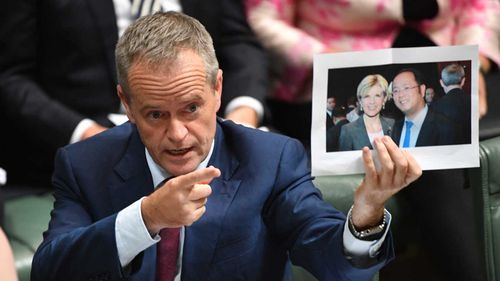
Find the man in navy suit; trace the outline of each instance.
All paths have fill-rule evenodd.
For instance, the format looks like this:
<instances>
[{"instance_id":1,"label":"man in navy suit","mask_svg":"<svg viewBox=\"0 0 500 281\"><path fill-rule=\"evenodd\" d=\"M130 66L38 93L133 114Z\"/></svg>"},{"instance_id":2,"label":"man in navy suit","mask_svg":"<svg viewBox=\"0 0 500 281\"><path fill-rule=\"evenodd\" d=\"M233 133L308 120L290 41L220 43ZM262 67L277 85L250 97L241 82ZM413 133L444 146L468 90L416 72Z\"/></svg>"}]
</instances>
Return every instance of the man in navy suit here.
<instances>
[{"instance_id":1,"label":"man in navy suit","mask_svg":"<svg viewBox=\"0 0 500 281\"><path fill-rule=\"evenodd\" d=\"M393 130L392 139L402 147L429 146L438 145L449 145L459 143L461 134L457 129L456 124L444 116L435 112L425 104L425 94L426 86L421 74L418 70L411 68L406 68L399 71L393 79L392 90L394 102L397 108L404 114L404 118L395 122Z\"/></svg>"},{"instance_id":2,"label":"man in navy suit","mask_svg":"<svg viewBox=\"0 0 500 281\"><path fill-rule=\"evenodd\" d=\"M210 36L199 22L183 14L169 11L142 18L130 26L117 44L118 93L126 108L130 121L87 140L59 149L53 179L56 199L48 231L33 260L31 280L155 280L155 273L165 269L164 257L175 253L172 280L290 280L289 261L305 268L321 280L367 280L392 258L392 242L388 230L391 215L383 208L387 199L421 175L420 167L409 154L400 149L387 137L375 140L375 147L380 157L380 169L376 170L369 148L362 150L367 176L356 192L353 206L346 219L343 214L322 201L320 192L313 186L305 151L298 141L287 137L247 128L215 117L221 103L222 73L218 66ZM170 252L164 252L163 245L176 244ZM165 238L161 233L179 231Z\"/></svg>"}]
</instances>

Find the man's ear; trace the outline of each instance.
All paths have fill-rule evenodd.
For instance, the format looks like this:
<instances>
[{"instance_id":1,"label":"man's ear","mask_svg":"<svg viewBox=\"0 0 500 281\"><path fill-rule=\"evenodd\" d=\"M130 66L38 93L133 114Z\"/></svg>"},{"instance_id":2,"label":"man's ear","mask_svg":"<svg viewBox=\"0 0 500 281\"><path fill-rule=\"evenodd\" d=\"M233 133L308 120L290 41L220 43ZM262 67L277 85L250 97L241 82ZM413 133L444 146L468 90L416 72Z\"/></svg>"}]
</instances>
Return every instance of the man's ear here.
<instances>
[{"instance_id":1,"label":"man's ear","mask_svg":"<svg viewBox=\"0 0 500 281\"><path fill-rule=\"evenodd\" d=\"M223 73L221 69L219 69L217 75L215 87L214 91L217 98L217 111L218 111L221 105L222 86L223 84Z\"/></svg>"},{"instance_id":2,"label":"man's ear","mask_svg":"<svg viewBox=\"0 0 500 281\"><path fill-rule=\"evenodd\" d=\"M460 83L460 86L462 89L465 83L466 79L467 78L463 77Z\"/></svg>"},{"instance_id":3,"label":"man's ear","mask_svg":"<svg viewBox=\"0 0 500 281\"><path fill-rule=\"evenodd\" d=\"M423 98L425 98L426 85L425 84L421 84L419 87L421 96Z\"/></svg>"},{"instance_id":4,"label":"man's ear","mask_svg":"<svg viewBox=\"0 0 500 281\"><path fill-rule=\"evenodd\" d=\"M130 102L129 98L125 94L123 88L118 83L117 88L117 93L120 99L120 100L126 111L127 116L129 120L133 123L135 123L135 119L131 110L130 106Z\"/></svg>"},{"instance_id":5,"label":"man's ear","mask_svg":"<svg viewBox=\"0 0 500 281\"><path fill-rule=\"evenodd\" d=\"M441 87L445 88L446 86L443 81L442 79L439 80Z\"/></svg>"}]
</instances>

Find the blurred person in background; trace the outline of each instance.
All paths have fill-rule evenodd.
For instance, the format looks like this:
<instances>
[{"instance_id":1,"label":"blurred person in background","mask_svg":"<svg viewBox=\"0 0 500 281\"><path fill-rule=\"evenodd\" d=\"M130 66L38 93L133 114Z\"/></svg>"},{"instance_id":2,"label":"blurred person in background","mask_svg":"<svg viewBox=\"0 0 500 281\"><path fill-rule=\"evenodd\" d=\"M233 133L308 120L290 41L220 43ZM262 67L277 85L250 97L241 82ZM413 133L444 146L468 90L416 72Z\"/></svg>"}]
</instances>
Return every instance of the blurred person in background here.
<instances>
[{"instance_id":1,"label":"blurred person in background","mask_svg":"<svg viewBox=\"0 0 500 281\"><path fill-rule=\"evenodd\" d=\"M114 50L118 38L129 24L138 17L159 9L182 11L200 20L207 28L214 38L218 58L225 75L224 84L225 94L219 115L255 127L263 114L262 100L267 93L267 63L265 53L247 25L242 1L228 0L206 1L193 0L165 1L144 1L151 5L139 5L141 1L120 0L82 1L51 0L40 2L20 0L4 2L0 11L0 81L0 127L3 131L0 140L0 166L8 171L10 186L49 189L55 151L59 147L85 139L114 125L109 114L120 112L120 102L116 94L116 76Z\"/></svg>"},{"instance_id":2,"label":"blurred person in background","mask_svg":"<svg viewBox=\"0 0 500 281\"><path fill-rule=\"evenodd\" d=\"M334 126L334 120L333 122L334 113L334 109L336 106L336 101L335 97L328 97L327 101L326 116L326 130L327 130Z\"/></svg>"},{"instance_id":3,"label":"blurred person in background","mask_svg":"<svg viewBox=\"0 0 500 281\"><path fill-rule=\"evenodd\" d=\"M313 54L321 53L370 50L383 48L434 45L440 46L474 44L479 46L481 66L480 83L480 116L487 114L486 91L482 74L488 72L500 62L499 35L500 3L493 0L462 0L458 1L444 0L425 0L421 1L401 0L380 1L376 0L362 1L343 0L339 1L315 0L311 1L293 0L246 0L248 21L263 44L278 57L283 67L273 82L271 100L269 104L275 127L284 133L299 138L308 145L310 136L311 110L312 74ZM298 125L302 126L301 130L297 129Z\"/></svg>"},{"instance_id":4,"label":"blurred person in background","mask_svg":"<svg viewBox=\"0 0 500 281\"><path fill-rule=\"evenodd\" d=\"M429 106L430 106L434 100L436 95L434 89L430 87L427 87L425 93L425 101L428 107Z\"/></svg>"},{"instance_id":5,"label":"blurred person in background","mask_svg":"<svg viewBox=\"0 0 500 281\"><path fill-rule=\"evenodd\" d=\"M331 152L338 151L338 146L340 134L341 130L343 126L349 123L346 117L347 111L344 106L337 105L334 109L333 116L333 120L334 126L327 130L326 136L327 142L327 152Z\"/></svg>"}]
</instances>

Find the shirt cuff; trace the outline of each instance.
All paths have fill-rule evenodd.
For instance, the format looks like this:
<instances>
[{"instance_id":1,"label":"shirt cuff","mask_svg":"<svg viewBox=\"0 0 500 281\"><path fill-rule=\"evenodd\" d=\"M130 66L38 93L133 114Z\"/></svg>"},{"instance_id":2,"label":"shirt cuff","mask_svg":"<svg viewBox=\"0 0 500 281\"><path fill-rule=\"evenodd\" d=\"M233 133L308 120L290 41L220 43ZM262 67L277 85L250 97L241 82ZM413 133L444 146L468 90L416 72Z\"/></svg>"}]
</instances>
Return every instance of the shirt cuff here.
<instances>
[{"instance_id":1,"label":"shirt cuff","mask_svg":"<svg viewBox=\"0 0 500 281\"><path fill-rule=\"evenodd\" d=\"M80 141L82 136L85 131L93 125L96 123L93 120L89 119L83 119L76 127L70 139L69 145L77 142Z\"/></svg>"},{"instance_id":2,"label":"shirt cuff","mask_svg":"<svg viewBox=\"0 0 500 281\"><path fill-rule=\"evenodd\" d=\"M141 208L141 204L144 197L143 197L121 211L117 215L115 226L115 232L117 248L121 266L125 267L140 253L149 247L161 240L159 234L152 238L145 225L142 217Z\"/></svg>"},{"instance_id":3,"label":"shirt cuff","mask_svg":"<svg viewBox=\"0 0 500 281\"><path fill-rule=\"evenodd\" d=\"M391 214L387 210L387 216L386 227L384 233L380 239L372 241L366 241L358 239L349 231L348 223L347 219L344 228L343 235L343 239L344 249L347 254L354 257L358 257L367 256L373 258L377 256L389 230L390 224L392 220Z\"/></svg>"},{"instance_id":4,"label":"shirt cuff","mask_svg":"<svg viewBox=\"0 0 500 281\"><path fill-rule=\"evenodd\" d=\"M225 116L226 116L232 111L241 106L246 106L251 108L256 111L259 122L260 124L262 121L264 113L264 109L262 103L256 99L252 97L248 96L241 96L231 100L227 105L225 111Z\"/></svg>"}]
</instances>

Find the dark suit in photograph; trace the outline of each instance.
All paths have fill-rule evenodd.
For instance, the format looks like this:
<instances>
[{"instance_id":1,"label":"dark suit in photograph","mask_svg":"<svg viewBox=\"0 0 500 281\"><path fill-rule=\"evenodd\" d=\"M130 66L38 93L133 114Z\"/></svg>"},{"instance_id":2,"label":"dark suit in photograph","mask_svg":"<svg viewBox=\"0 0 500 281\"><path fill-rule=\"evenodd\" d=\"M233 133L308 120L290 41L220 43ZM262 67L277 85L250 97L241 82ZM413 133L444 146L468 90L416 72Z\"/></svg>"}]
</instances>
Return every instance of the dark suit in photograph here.
<instances>
[{"instance_id":1,"label":"dark suit in photograph","mask_svg":"<svg viewBox=\"0 0 500 281\"><path fill-rule=\"evenodd\" d=\"M334 117L327 112L326 115L326 130L328 131L330 128L334 127L333 118Z\"/></svg>"},{"instance_id":2,"label":"dark suit in photograph","mask_svg":"<svg viewBox=\"0 0 500 281\"><path fill-rule=\"evenodd\" d=\"M471 143L471 102L470 95L466 94L461 88L456 88L451 90L442 97L433 103L432 107L435 111L440 113L447 117L452 121L456 122L457 126L462 130L463 141L459 143L463 143L466 144Z\"/></svg>"},{"instance_id":3,"label":"dark suit in photograph","mask_svg":"<svg viewBox=\"0 0 500 281\"><path fill-rule=\"evenodd\" d=\"M206 205L206 213L191 226L186 227L182 261L182 280L273 280L290 280L289 262L302 266L321 280L366 280L392 258L391 236L387 237L373 265L364 269L354 268L344 255L342 241L345 216L322 200L320 192L313 185L304 148L297 140L236 125L232 122L219 120L216 129L214 149L208 164L220 169L222 175L211 182L212 192ZM33 259L32 281L55 280L92 280L122 280L125 274L121 269L115 238L115 223L117 212L153 191L152 177L147 165L144 146L134 125L125 123L91 139L61 149L57 156L54 180L56 200L48 231L44 233L44 240ZM155 277L156 246L151 246L131 262L130 280L153 281Z\"/></svg>"},{"instance_id":4,"label":"dark suit in photograph","mask_svg":"<svg viewBox=\"0 0 500 281\"><path fill-rule=\"evenodd\" d=\"M118 36L115 8L112 0L55 0L39 1L17 0L4 2L0 11L0 124L3 133L0 139L0 166L7 170L10 184L50 186L50 178L53 168L53 161L56 149L67 144L77 124L85 118L89 118L106 127L113 126L107 118L107 114L119 111L119 100L116 93L116 77L114 51ZM200 20L212 35L220 65L224 72L224 85L223 106L236 95L252 96L263 102L267 87L266 56L248 26L241 1L225 0L210 1L192 0L181 0L181 4L184 12Z\"/></svg>"},{"instance_id":5,"label":"dark suit in photograph","mask_svg":"<svg viewBox=\"0 0 500 281\"><path fill-rule=\"evenodd\" d=\"M339 142L339 151L361 150L365 146L370 147L368 148L373 149L365 126L363 116L359 116L361 117L356 120L348 124L344 125L341 130ZM394 123L394 119L387 118L380 116L380 120L382 128L384 135L391 135L392 128Z\"/></svg>"},{"instance_id":6,"label":"dark suit in photograph","mask_svg":"<svg viewBox=\"0 0 500 281\"><path fill-rule=\"evenodd\" d=\"M334 125L334 126L327 130L326 136L327 142L327 152L331 152L340 150L339 149L339 141L341 130L344 125L349 124L349 122L347 119L343 119L339 121Z\"/></svg>"},{"instance_id":7,"label":"dark suit in photograph","mask_svg":"<svg viewBox=\"0 0 500 281\"><path fill-rule=\"evenodd\" d=\"M462 134L458 129L455 123L441 114L435 112L429 108L417 138L416 145L417 147L422 146L447 145L457 144L460 143ZM404 124L404 119L401 119L395 122L392 135L393 140L396 144L400 143L401 134Z\"/></svg>"}]
</instances>

